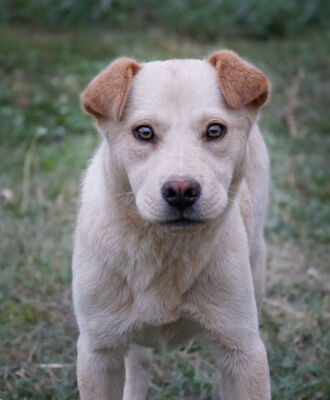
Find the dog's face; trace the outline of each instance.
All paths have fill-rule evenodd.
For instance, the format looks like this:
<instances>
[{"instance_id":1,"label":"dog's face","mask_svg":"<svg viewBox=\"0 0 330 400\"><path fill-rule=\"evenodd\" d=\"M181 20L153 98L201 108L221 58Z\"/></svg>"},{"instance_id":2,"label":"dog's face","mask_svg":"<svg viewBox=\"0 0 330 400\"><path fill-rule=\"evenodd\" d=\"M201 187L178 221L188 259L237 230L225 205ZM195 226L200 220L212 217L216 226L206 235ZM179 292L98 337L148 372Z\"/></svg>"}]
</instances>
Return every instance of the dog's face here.
<instances>
[{"instance_id":1,"label":"dog's face","mask_svg":"<svg viewBox=\"0 0 330 400\"><path fill-rule=\"evenodd\" d=\"M124 115L112 133L115 152L119 163L126 173L135 196L137 209L143 218L149 221L173 224L203 221L217 218L224 210L230 197L228 193L235 174L235 168L243 162L247 137L250 127L251 121L246 110L231 110L226 106L220 90L216 70L209 63L196 60L176 60L170 61L149 63L143 66L132 82Z\"/></svg>"},{"instance_id":2,"label":"dog's face","mask_svg":"<svg viewBox=\"0 0 330 400\"><path fill-rule=\"evenodd\" d=\"M146 63L140 67L132 60L118 60L117 64L125 61L124 68L115 82L115 76L102 76L102 83L98 82L99 88L95 91L95 82L99 77L94 79L83 95L83 103L86 110L94 115L108 138L112 155L120 171L119 180L124 175L134 196L137 209L144 220L174 226L195 224L216 219L222 215L234 196L244 172L247 140L251 126L255 121L257 108L266 101L268 90L267 81L260 71L242 61L231 52L218 52L207 61L193 60L176 60ZM113 100L113 87L100 102L100 93L111 79L122 89ZM105 70L100 76L110 71Z\"/></svg>"}]
</instances>

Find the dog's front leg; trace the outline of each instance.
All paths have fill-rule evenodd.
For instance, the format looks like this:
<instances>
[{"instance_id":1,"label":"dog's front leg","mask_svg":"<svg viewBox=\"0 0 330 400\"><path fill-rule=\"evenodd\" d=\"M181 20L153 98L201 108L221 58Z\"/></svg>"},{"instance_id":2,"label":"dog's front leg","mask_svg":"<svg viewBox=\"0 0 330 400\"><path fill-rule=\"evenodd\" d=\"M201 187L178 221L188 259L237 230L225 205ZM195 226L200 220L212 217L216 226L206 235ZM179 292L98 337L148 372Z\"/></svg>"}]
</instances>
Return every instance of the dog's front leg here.
<instances>
[{"instance_id":1,"label":"dog's front leg","mask_svg":"<svg viewBox=\"0 0 330 400\"><path fill-rule=\"evenodd\" d=\"M219 351L220 355L220 400L270 400L270 394L269 374L266 351L261 339L257 339L247 347L243 349L233 348L223 348Z\"/></svg>"},{"instance_id":2,"label":"dog's front leg","mask_svg":"<svg viewBox=\"0 0 330 400\"><path fill-rule=\"evenodd\" d=\"M224 296L220 296L222 301L222 306L213 308L209 327L208 328L211 333L211 340L215 346L217 356L219 362L220 374L220 400L271 400L270 390L269 369L265 347L260 337L257 322L257 312L254 299L248 296L249 289L242 294L226 300Z\"/></svg>"},{"instance_id":3,"label":"dog's front leg","mask_svg":"<svg viewBox=\"0 0 330 400\"><path fill-rule=\"evenodd\" d=\"M245 258L240 262L236 257L235 264L229 260L219 267L211 265L208 271L201 278L197 287L199 296L191 296L191 301L186 312L204 328L206 337L214 345L219 362L220 374L220 388L221 400L270 400L270 392L269 372L266 351L259 334L257 310L251 271ZM223 251L223 256L227 255Z\"/></svg>"},{"instance_id":4,"label":"dog's front leg","mask_svg":"<svg viewBox=\"0 0 330 400\"><path fill-rule=\"evenodd\" d=\"M125 371L126 375L124 393L123 400L144 400L147 394L150 368L152 360L152 351L151 349L135 345L131 345L125 360Z\"/></svg>"},{"instance_id":5,"label":"dog's front leg","mask_svg":"<svg viewBox=\"0 0 330 400\"><path fill-rule=\"evenodd\" d=\"M124 361L124 350L112 350L108 349L94 350L89 349L84 340L80 337L78 341L77 377L80 396L81 400L122 400L125 376Z\"/></svg>"}]
</instances>

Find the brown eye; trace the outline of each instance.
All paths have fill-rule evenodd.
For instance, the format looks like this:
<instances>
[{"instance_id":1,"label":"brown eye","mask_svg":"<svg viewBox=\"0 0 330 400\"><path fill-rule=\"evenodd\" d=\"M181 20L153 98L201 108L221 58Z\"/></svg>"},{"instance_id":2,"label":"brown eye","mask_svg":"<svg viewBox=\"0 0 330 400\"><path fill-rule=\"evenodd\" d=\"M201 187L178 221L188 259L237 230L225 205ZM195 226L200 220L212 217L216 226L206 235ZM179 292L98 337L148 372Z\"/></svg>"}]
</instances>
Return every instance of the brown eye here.
<instances>
[{"instance_id":1,"label":"brown eye","mask_svg":"<svg viewBox=\"0 0 330 400\"><path fill-rule=\"evenodd\" d=\"M226 135L227 131L227 127L222 124L217 123L213 123L209 125L206 132L206 138L209 140L215 139L219 139L223 138Z\"/></svg>"},{"instance_id":2,"label":"brown eye","mask_svg":"<svg viewBox=\"0 0 330 400\"><path fill-rule=\"evenodd\" d=\"M154 139L154 133L151 127L147 125L143 125L136 127L133 131L133 133L136 139L146 141L150 141Z\"/></svg>"}]
</instances>

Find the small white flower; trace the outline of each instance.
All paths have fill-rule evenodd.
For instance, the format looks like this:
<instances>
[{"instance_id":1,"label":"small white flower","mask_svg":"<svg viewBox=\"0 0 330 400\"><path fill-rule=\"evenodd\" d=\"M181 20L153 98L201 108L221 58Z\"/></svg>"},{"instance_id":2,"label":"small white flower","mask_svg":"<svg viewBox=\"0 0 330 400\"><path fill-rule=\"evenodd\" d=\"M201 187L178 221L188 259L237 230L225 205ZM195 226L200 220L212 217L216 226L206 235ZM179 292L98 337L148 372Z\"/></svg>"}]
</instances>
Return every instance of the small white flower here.
<instances>
[{"instance_id":1,"label":"small white flower","mask_svg":"<svg viewBox=\"0 0 330 400\"><path fill-rule=\"evenodd\" d=\"M48 132L48 129L45 127L37 127L36 132L36 136L37 138L41 138L45 136Z\"/></svg>"},{"instance_id":2,"label":"small white flower","mask_svg":"<svg viewBox=\"0 0 330 400\"><path fill-rule=\"evenodd\" d=\"M308 277L316 280L320 279L320 275L318 271L313 267L310 267L307 271L307 275Z\"/></svg>"},{"instance_id":3,"label":"small white flower","mask_svg":"<svg viewBox=\"0 0 330 400\"><path fill-rule=\"evenodd\" d=\"M6 188L0 191L0 197L6 201L7 202L12 202L15 198L15 196L14 192L10 189Z\"/></svg>"}]
</instances>

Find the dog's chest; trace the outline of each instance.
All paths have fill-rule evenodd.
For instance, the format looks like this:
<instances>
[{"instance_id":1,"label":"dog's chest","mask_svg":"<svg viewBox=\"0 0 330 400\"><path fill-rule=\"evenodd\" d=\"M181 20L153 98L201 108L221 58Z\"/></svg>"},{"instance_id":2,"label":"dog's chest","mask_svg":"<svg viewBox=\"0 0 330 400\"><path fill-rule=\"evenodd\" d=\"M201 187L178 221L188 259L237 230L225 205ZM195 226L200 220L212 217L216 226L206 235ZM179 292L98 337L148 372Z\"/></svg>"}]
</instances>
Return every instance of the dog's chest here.
<instances>
[{"instance_id":1,"label":"dog's chest","mask_svg":"<svg viewBox=\"0 0 330 400\"><path fill-rule=\"evenodd\" d=\"M184 315L184 311L187 301L187 294L189 293L194 282L194 274L192 270L194 266L187 267L180 272L176 268L180 269L183 265L177 264L157 274L150 274L150 276L145 276L142 281L135 279L127 279L127 287L131 294L131 303L128 312L136 321L138 325L145 324L154 324L156 325L172 323L178 320Z\"/></svg>"},{"instance_id":2,"label":"dog's chest","mask_svg":"<svg viewBox=\"0 0 330 400\"><path fill-rule=\"evenodd\" d=\"M94 327L103 326L102 331L98 336L102 334L105 338L111 332L118 332L118 340L124 336L128 337L133 333L139 337L158 336L168 336L167 332L176 331L176 325L181 326L181 319L189 320L190 316L192 298L196 297L196 286L203 271L211 263L212 253L210 246L205 248L193 240L188 241L186 237L173 240L169 238L160 238L158 244L155 237L145 237L137 243L136 237L131 239L127 234L124 247L108 253L107 261L102 266L102 279L98 279L94 292L95 296L91 300L93 304L93 309L98 310L97 317L93 315Z\"/></svg>"},{"instance_id":3,"label":"dog's chest","mask_svg":"<svg viewBox=\"0 0 330 400\"><path fill-rule=\"evenodd\" d=\"M188 297L205 265L205 257L199 255L193 249L188 252L182 252L180 255L167 252L163 254L153 252L136 256L132 258L125 272L125 280L127 288L131 295L131 311L141 323L167 324L177 320L183 316Z\"/></svg>"}]
</instances>

